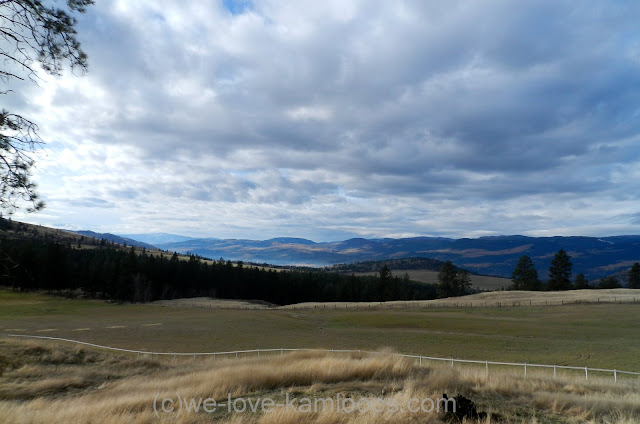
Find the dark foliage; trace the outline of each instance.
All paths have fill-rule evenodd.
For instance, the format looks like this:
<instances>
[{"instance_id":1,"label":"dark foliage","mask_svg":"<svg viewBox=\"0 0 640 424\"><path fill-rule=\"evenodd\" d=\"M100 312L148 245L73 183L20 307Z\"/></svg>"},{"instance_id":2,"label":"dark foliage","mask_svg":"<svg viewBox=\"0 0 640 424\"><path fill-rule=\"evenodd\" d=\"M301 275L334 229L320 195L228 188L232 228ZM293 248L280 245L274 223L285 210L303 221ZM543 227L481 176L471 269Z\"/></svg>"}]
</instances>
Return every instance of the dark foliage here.
<instances>
[{"instance_id":1,"label":"dark foliage","mask_svg":"<svg viewBox=\"0 0 640 424\"><path fill-rule=\"evenodd\" d=\"M588 289L592 287L588 284L588 281L583 273L578 273L580 274L577 274L574 280L574 289L578 290L581 289Z\"/></svg>"},{"instance_id":2,"label":"dark foliage","mask_svg":"<svg viewBox=\"0 0 640 424\"><path fill-rule=\"evenodd\" d=\"M34 0L0 0L0 55L4 65L0 72L0 83L6 83L14 79L23 80L27 78L35 82L39 79L35 62L48 74L60 75L65 64L80 71L87 70L87 56L82 50L76 35L76 13L83 13L94 0L69 0L65 1L66 11L53 2ZM21 115L2 109L0 113L0 208L10 214L19 208L21 203L27 203L26 210L30 212L42 209L44 205L36 191L36 185L31 180L31 169L34 163L32 156L35 149L41 144L36 123ZM0 95L6 95L13 90L0 88Z\"/></svg>"},{"instance_id":3,"label":"dark foliage","mask_svg":"<svg viewBox=\"0 0 640 424\"><path fill-rule=\"evenodd\" d=\"M465 270L460 270L450 261L446 261L440 268L438 275L438 295L443 298L450 297L462 296L470 293L470 274Z\"/></svg>"},{"instance_id":4,"label":"dark foliage","mask_svg":"<svg viewBox=\"0 0 640 424\"><path fill-rule=\"evenodd\" d=\"M599 290L600 289L610 289L621 288L621 286L617 278L613 276L609 276L601 279L598 285Z\"/></svg>"},{"instance_id":5,"label":"dark foliage","mask_svg":"<svg viewBox=\"0 0 640 424\"><path fill-rule=\"evenodd\" d=\"M444 420L450 423L456 423L469 422L464 420L483 421L487 420L487 413L483 412L478 412L476 405L472 400L459 394L450 400L445 392L442 398L446 403L445 407ZM500 421L500 417L492 414L491 419L494 421Z\"/></svg>"},{"instance_id":6,"label":"dark foliage","mask_svg":"<svg viewBox=\"0 0 640 424\"><path fill-rule=\"evenodd\" d=\"M383 266L387 266L393 269L410 270L424 270L439 271L445 261L435 259L414 257L415 258L408 258L392 259L376 261L366 261L347 264L340 264L327 267L326 270L342 272L378 272Z\"/></svg>"},{"instance_id":7,"label":"dark foliage","mask_svg":"<svg viewBox=\"0 0 640 424\"><path fill-rule=\"evenodd\" d=\"M636 262L632 266L629 271L628 276L628 284L629 288L635 289L639 289L640 287L640 263Z\"/></svg>"},{"instance_id":8,"label":"dark foliage","mask_svg":"<svg viewBox=\"0 0 640 424\"><path fill-rule=\"evenodd\" d=\"M276 304L289 304L303 302L366 301L380 301L381 285L379 277L358 277L320 271L284 271L266 270L222 260L207 264L194 255L188 260L180 260L177 254L165 255L138 254L133 247L128 250L113 247L108 243L97 242L93 249L77 249L75 243L62 244L44 239L23 239L5 239L0 242L0 254L12 259L12 266L6 269L0 277L0 284L19 290L46 290L53 293L65 293L80 292L90 297L132 302L146 302L155 300L187 297L206 296L229 299L257 299ZM385 273L384 290L384 300L407 300L432 299L436 297L435 285L409 281Z\"/></svg>"},{"instance_id":9,"label":"dark foliage","mask_svg":"<svg viewBox=\"0 0 640 424\"><path fill-rule=\"evenodd\" d=\"M520 258L518 263L512 274L512 279L513 283L512 288L515 290L521 290L534 291L540 289L541 284L538 278L538 274L530 257L525 255Z\"/></svg>"},{"instance_id":10,"label":"dark foliage","mask_svg":"<svg viewBox=\"0 0 640 424\"><path fill-rule=\"evenodd\" d=\"M561 248L555 255L551 263L551 267L549 269L549 276L548 287L550 291L568 290L572 288L571 279L572 268L571 257Z\"/></svg>"}]
</instances>

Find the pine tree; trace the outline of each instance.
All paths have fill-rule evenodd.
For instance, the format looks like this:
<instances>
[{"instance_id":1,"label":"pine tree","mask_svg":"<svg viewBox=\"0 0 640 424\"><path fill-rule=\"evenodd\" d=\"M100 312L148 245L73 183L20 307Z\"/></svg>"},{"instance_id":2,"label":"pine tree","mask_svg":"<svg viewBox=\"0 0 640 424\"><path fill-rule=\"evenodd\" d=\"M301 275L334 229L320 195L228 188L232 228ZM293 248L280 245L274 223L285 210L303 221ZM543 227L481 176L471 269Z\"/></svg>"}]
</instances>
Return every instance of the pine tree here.
<instances>
[{"instance_id":1,"label":"pine tree","mask_svg":"<svg viewBox=\"0 0 640 424\"><path fill-rule=\"evenodd\" d=\"M385 264L380 271L379 276L379 301L382 302L387 300L389 288L392 278L392 274L390 270L386 264Z\"/></svg>"},{"instance_id":2,"label":"pine tree","mask_svg":"<svg viewBox=\"0 0 640 424\"><path fill-rule=\"evenodd\" d=\"M470 290L471 284L471 280L469 272L466 270L462 270L457 273L457 291L456 296L462 296L468 294Z\"/></svg>"},{"instance_id":3,"label":"pine tree","mask_svg":"<svg viewBox=\"0 0 640 424\"><path fill-rule=\"evenodd\" d=\"M556 291L571 289L571 282L572 264L570 260L571 257L561 248L555 255L551 263L551 267L549 269L549 280L548 284L549 290Z\"/></svg>"},{"instance_id":4,"label":"pine tree","mask_svg":"<svg viewBox=\"0 0 640 424\"><path fill-rule=\"evenodd\" d=\"M0 1L0 55L2 59L2 67L0 71L0 83L8 84L12 80L23 80L28 79L35 82L41 79L37 71L42 70L51 75L60 75L66 62L76 71L84 71L87 67L87 58L76 37L77 20L74 15L78 13L84 13L93 0L66 0L66 11L56 2L36 0L23 1ZM34 164L34 152L42 142L38 136L38 127L36 123L18 113L12 113L3 107L0 111L0 208L11 214L23 206L23 202L27 203L26 212L41 210L45 205L39 198L35 184L31 179L31 170ZM14 91L4 86L0 89L0 95L9 95ZM8 102L6 100L2 103L16 104L15 100Z\"/></svg>"},{"instance_id":5,"label":"pine tree","mask_svg":"<svg viewBox=\"0 0 640 424\"><path fill-rule=\"evenodd\" d=\"M439 285L438 286L438 292L440 297L452 297L457 295L457 286L458 282L457 275L457 270L451 261L446 261L441 267L438 276Z\"/></svg>"},{"instance_id":6,"label":"pine tree","mask_svg":"<svg viewBox=\"0 0 640 424\"><path fill-rule=\"evenodd\" d=\"M580 274L577 274L574 280L574 289L578 290L582 289L586 289L590 288L588 281L583 273L578 273Z\"/></svg>"},{"instance_id":7,"label":"pine tree","mask_svg":"<svg viewBox=\"0 0 640 424\"><path fill-rule=\"evenodd\" d=\"M619 288L621 287L616 277L612 276L601 278L598 288L603 289L612 289Z\"/></svg>"},{"instance_id":8,"label":"pine tree","mask_svg":"<svg viewBox=\"0 0 640 424\"><path fill-rule=\"evenodd\" d=\"M628 284L629 288L636 289L640 289L640 263L636 262L637 263L634 263L629 271L628 278Z\"/></svg>"},{"instance_id":9,"label":"pine tree","mask_svg":"<svg viewBox=\"0 0 640 424\"><path fill-rule=\"evenodd\" d=\"M515 290L527 290L531 291L540 289L540 282L538 278L538 274L530 257L524 254L519 260L512 274L512 279L513 283L512 288Z\"/></svg>"}]
</instances>

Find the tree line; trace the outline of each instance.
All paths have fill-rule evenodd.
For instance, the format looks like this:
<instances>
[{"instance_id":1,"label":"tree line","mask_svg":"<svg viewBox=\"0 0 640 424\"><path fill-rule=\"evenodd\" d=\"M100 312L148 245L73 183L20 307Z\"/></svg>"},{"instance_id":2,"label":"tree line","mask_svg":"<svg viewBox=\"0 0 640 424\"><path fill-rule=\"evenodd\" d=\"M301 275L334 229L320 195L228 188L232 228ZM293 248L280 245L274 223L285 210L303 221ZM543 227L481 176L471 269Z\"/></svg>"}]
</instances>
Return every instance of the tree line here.
<instances>
[{"instance_id":1,"label":"tree line","mask_svg":"<svg viewBox=\"0 0 640 424\"><path fill-rule=\"evenodd\" d=\"M385 266L395 269L406 270L427 270L438 271L445 262L437 259L417 257L410 257L408 258L403 258L379 260L362 261L348 264L338 264L325 267L325 270L345 273L358 272L378 272Z\"/></svg>"},{"instance_id":2,"label":"tree line","mask_svg":"<svg viewBox=\"0 0 640 424\"><path fill-rule=\"evenodd\" d=\"M0 272L0 284L24 291L43 290L51 293L74 294L123 302L147 302L157 300L189 297L208 296L226 299L255 299L281 305L303 302L377 301L434 299L438 295L436 285L412 281L405 277L392 276L390 270L379 276L355 276L315 270L276 271L223 260L207 261L194 255L183 261L177 254L151 254L144 250L114 248L108 242L82 249L72 244L39 239L5 239L0 242L0 254L4 265Z\"/></svg>"},{"instance_id":3,"label":"tree line","mask_svg":"<svg viewBox=\"0 0 640 424\"><path fill-rule=\"evenodd\" d=\"M622 286L619 281L615 276L609 276L602 278L595 284L590 284L583 273L578 273L572 281L572 268L571 257L561 248L554 256L549 269L549 280L544 284L538 277L537 271L531 258L524 254L519 260L512 274L512 284L511 289L533 291L541 290L554 291L577 289L602 289L621 288ZM628 287L636 289L640 287L640 263L636 262L631 267L628 272Z\"/></svg>"}]
</instances>

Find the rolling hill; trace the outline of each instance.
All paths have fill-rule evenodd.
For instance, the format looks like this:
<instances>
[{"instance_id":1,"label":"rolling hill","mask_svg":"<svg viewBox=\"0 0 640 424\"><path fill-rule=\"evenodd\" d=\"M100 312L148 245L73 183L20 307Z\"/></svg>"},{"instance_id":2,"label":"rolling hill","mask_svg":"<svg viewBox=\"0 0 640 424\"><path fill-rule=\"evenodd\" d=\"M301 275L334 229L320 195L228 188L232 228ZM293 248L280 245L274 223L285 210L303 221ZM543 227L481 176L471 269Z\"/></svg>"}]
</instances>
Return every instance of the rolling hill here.
<instances>
[{"instance_id":1,"label":"rolling hill","mask_svg":"<svg viewBox=\"0 0 640 424\"><path fill-rule=\"evenodd\" d=\"M232 239L221 240L211 239L195 239L174 243L159 244L158 248L185 253L190 252L211 258L219 258L280 265L300 265L323 266L364 261L416 257L450 260L459 266L480 274L499 276L509 278L519 258L523 255L531 256L542 280L546 278L552 257L559 249L565 249L572 258L574 274L582 272L590 279L596 279L627 269L635 262L640 260L640 235L604 237L531 237L514 235L508 236L454 239L423 237L395 239L370 239L356 238L343 241L317 243L309 240L283 238L259 241Z\"/></svg>"},{"instance_id":2,"label":"rolling hill","mask_svg":"<svg viewBox=\"0 0 640 424\"><path fill-rule=\"evenodd\" d=\"M91 231L75 231L75 233L82 235L86 237L94 238L98 240L105 240L119 244L125 246L130 246L143 247L147 249L155 249L155 246L138 240L120 236L109 233L98 233Z\"/></svg>"}]
</instances>

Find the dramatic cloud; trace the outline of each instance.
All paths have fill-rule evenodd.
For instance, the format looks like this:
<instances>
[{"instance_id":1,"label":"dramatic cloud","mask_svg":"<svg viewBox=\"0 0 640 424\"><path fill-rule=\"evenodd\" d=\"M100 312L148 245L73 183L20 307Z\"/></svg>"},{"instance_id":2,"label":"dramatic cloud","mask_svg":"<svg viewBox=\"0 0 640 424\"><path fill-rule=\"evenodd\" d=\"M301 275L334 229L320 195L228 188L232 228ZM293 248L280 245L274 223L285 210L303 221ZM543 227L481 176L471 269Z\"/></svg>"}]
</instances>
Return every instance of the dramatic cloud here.
<instances>
[{"instance_id":1,"label":"dramatic cloud","mask_svg":"<svg viewBox=\"0 0 640 424\"><path fill-rule=\"evenodd\" d=\"M38 160L37 179L49 207L26 220L45 224L124 233L163 231L206 236L248 238L298 236L321 240L360 236L372 237L418 235L474 236L515 233L541 235L637 233L640 177L640 6L633 2L585 1L399 1L222 1L116 0L98 3L80 18L79 34L91 63L87 76L48 77L39 87L25 87L13 95L12 106L37 120L48 143Z\"/></svg>"}]
</instances>

